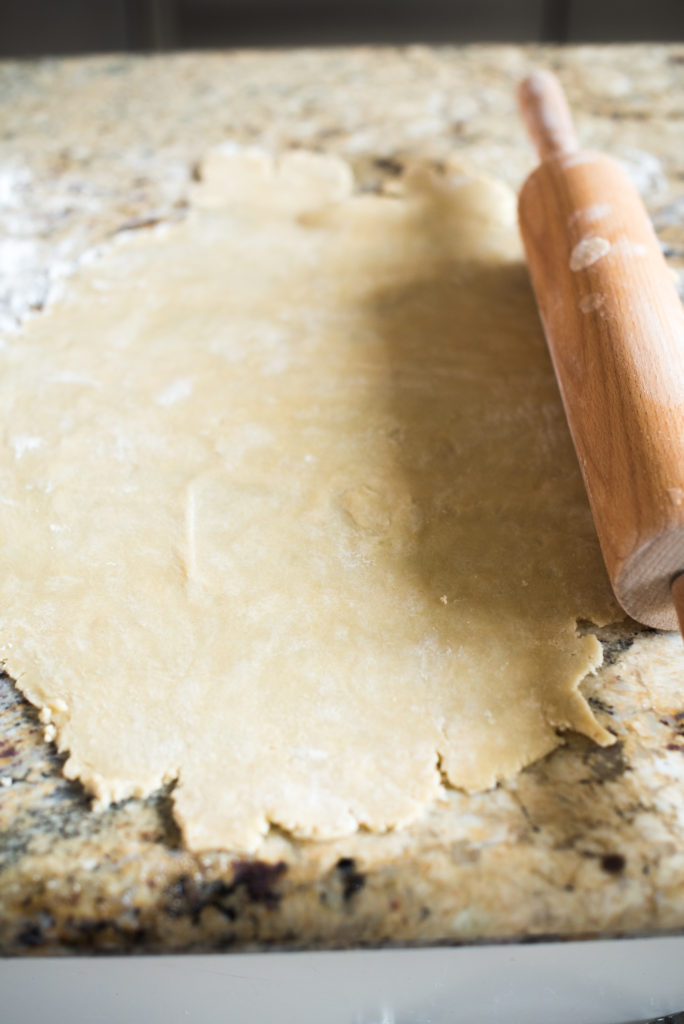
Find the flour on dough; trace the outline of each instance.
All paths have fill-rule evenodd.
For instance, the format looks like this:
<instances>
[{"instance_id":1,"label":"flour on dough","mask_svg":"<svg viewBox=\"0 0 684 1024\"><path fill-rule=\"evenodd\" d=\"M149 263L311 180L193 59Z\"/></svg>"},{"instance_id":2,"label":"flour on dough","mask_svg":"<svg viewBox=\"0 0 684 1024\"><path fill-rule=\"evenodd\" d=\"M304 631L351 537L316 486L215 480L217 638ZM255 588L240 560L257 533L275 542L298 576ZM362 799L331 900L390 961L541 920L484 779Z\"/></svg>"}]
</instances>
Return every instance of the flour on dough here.
<instances>
[{"instance_id":1,"label":"flour on dough","mask_svg":"<svg viewBox=\"0 0 684 1024\"><path fill-rule=\"evenodd\" d=\"M254 851L271 822L298 836L324 838L403 826L444 793L442 779L467 790L486 789L557 746L559 730L578 729L600 743L610 742L576 687L602 659L597 639L575 632L578 617L602 622L616 615L521 258L512 195L496 183L415 169L389 194L354 194L350 170L341 161L297 152L275 163L263 154L225 149L212 152L184 223L126 238L76 275L60 304L31 322L0 352L0 398L5 426L0 451L1 653L8 671L55 728L68 777L79 777L101 803L149 792L172 778L175 812L189 847Z\"/></svg>"}]
</instances>

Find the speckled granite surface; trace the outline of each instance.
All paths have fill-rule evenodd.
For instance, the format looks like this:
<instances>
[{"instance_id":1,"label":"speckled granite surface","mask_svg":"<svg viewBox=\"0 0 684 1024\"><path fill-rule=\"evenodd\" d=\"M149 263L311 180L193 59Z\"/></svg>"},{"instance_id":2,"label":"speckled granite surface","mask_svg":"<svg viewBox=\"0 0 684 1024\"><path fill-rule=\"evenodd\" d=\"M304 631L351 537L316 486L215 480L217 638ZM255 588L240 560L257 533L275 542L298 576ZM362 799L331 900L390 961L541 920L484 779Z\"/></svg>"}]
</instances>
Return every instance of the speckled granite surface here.
<instances>
[{"instance_id":1,"label":"speckled granite surface","mask_svg":"<svg viewBox=\"0 0 684 1024\"><path fill-rule=\"evenodd\" d=\"M579 737L495 791L470 797L450 790L449 801L406 830L384 836L365 834L334 843L295 843L274 830L256 860L245 861L228 852L194 856L182 847L165 792L94 814L79 786L61 778L59 757L44 736L44 727L7 677L0 678L0 951L10 954L138 950L143 951L329 946L662 932L684 929L684 649L679 639L623 623L600 634L605 646L605 667L583 686L598 716L619 738L615 746L601 750ZM182 215L194 166L209 145L228 138L276 149L299 146L339 153L351 161L362 187L372 188L410 155L438 160L454 154L518 187L534 161L514 111L514 84L535 63L556 68L567 87L582 142L620 157L644 194L675 273L684 263L684 47L639 47L556 51L519 48L364 50L77 60L0 65L0 323L6 327L41 307L60 288L77 260L121 230Z\"/></svg>"}]
</instances>

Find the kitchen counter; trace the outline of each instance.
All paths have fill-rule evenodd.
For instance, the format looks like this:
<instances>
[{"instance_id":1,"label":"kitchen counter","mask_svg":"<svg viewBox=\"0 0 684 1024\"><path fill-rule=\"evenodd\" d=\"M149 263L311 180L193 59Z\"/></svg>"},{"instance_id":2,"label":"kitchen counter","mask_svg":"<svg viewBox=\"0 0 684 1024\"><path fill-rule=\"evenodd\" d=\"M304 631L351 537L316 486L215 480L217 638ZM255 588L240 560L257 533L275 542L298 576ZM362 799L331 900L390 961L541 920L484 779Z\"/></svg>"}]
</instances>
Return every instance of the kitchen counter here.
<instances>
[{"instance_id":1,"label":"kitchen counter","mask_svg":"<svg viewBox=\"0 0 684 1024\"><path fill-rule=\"evenodd\" d=\"M406 830L324 843L295 842L273 829L255 859L224 852L196 855L184 848L172 816L170 790L95 812L79 785L61 776L62 762L38 718L7 676L0 678L0 951L6 954L321 947L665 933L684 929L684 648L678 636L645 630L628 621L600 630L587 623L604 644L604 666L582 686L599 720L617 735L616 745L603 749L578 736L495 791L470 796L449 789L448 800ZM183 216L197 162L210 145L228 139L273 149L303 147L341 154L352 164L361 188L373 189L412 156L438 161L455 156L518 187L535 162L514 108L515 83L535 64L556 69L566 87L583 145L608 151L621 160L644 195L674 273L684 282L684 46L547 49L515 47L413 48L97 58L0 64L0 266L0 327L7 329L57 296L76 265L120 232Z\"/></svg>"}]
</instances>

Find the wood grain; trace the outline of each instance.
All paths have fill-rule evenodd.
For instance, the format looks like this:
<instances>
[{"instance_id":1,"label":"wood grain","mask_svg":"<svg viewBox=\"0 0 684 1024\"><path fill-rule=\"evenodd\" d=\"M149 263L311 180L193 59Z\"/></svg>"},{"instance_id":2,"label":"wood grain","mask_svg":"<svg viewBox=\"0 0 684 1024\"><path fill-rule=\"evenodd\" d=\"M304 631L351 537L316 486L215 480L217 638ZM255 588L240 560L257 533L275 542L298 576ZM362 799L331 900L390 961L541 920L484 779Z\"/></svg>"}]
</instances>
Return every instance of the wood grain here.
<instances>
[{"instance_id":1,"label":"wood grain","mask_svg":"<svg viewBox=\"0 0 684 1024\"><path fill-rule=\"evenodd\" d=\"M574 151L572 129L568 130L555 87L546 94L544 83L537 80L534 90L522 87L520 97L526 119L536 125L533 135L546 159L524 184L519 201L519 220L532 282L610 578L621 606L637 620L658 628L677 629L677 617L671 593L672 580L684 570L684 311L641 199L618 165L603 155Z\"/></svg>"}]
</instances>

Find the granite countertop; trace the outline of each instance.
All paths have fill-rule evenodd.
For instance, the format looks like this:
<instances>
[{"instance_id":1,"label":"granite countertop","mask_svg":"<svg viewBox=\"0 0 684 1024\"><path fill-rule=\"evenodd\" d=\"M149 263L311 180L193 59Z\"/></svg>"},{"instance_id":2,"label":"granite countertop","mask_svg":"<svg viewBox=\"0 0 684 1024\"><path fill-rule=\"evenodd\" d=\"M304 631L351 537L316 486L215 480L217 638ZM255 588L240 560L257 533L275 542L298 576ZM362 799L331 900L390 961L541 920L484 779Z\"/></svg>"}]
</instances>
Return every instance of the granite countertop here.
<instances>
[{"instance_id":1,"label":"granite countertop","mask_svg":"<svg viewBox=\"0 0 684 1024\"><path fill-rule=\"evenodd\" d=\"M582 686L597 716L619 739L605 750L578 736L503 786L472 797L450 789L448 802L405 830L326 843L295 842L274 829L255 860L224 852L196 855L184 848L171 814L168 790L94 813L80 786L61 777L61 762L41 721L6 676L0 678L0 953L39 953L325 947L395 943L436 943L553 936L572 937L677 931L684 927L684 648L679 637L625 623L597 632L604 645L604 667ZM278 150L302 146L337 153L350 160L362 188L372 189L411 156L440 160L453 155L518 187L535 162L514 109L514 85L534 64L554 68L566 86L583 143L618 156L643 192L674 273L684 280L684 47L645 46L551 49L508 47L369 49L80 59L0 64L0 266L0 327L7 327L49 302L80 259L121 231L183 216L195 166L206 148L226 138Z\"/></svg>"}]
</instances>

